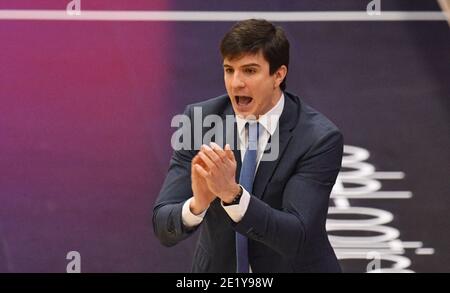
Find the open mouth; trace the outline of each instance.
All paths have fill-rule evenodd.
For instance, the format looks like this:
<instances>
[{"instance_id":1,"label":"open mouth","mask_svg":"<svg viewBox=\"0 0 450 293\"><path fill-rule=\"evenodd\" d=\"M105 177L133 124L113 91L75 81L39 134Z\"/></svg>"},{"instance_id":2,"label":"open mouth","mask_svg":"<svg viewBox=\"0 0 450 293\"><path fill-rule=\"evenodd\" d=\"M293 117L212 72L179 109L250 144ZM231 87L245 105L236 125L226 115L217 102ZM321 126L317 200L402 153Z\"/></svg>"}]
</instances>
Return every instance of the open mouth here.
<instances>
[{"instance_id":1,"label":"open mouth","mask_svg":"<svg viewBox=\"0 0 450 293\"><path fill-rule=\"evenodd\" d=\"M236 96L236 101L239 106L246 106L250 104L252 102L253 98L248 96Z\"/></svg>"}]
</instances>

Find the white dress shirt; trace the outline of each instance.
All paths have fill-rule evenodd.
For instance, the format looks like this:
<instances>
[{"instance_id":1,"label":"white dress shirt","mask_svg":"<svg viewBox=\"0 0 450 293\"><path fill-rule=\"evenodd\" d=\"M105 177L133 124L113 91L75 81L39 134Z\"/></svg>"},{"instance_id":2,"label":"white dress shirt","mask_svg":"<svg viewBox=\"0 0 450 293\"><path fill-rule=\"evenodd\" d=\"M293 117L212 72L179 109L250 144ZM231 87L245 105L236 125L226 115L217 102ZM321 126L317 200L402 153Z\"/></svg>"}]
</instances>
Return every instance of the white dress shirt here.
<instances>
[{"instance_id":1,"label":"white dress shirt","mask_svg":"<svg viewBox=\"0 0 450 293\"><path fill-rule=\"evenodd\" d=\"M275 132L284 107L284 94L282 93L281 97L275 106L265 114L260 116L258 120L261 126L258 143L256 172L269 139ZM244 189L239 204L226 206L222 206L234 222L239 222L245 214L251 197L248 191ZM184 203L182 210L182 218L183 224L187 227L193 227L199 225L202 221L206 213L207 209L198 215L194 215L189 208L192 197ZM241 154L241 161L243 161L247 147L248 141L247 143L248 137L245 125L249 120L242 118L237 115L236 118L239 141L239 145Z\"/></svg>"}]
</instances>

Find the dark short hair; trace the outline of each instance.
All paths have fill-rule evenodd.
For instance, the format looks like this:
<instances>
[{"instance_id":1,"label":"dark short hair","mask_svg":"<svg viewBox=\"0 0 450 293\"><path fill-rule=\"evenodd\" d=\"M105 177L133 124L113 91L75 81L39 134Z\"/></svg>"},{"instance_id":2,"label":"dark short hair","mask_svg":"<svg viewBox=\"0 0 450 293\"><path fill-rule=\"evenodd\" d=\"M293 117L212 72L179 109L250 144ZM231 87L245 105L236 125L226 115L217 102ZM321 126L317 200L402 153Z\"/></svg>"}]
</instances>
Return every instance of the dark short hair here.
<instances>
[{"instance_id":1,"label":"dark short hair","mask_svg":"<svg viewBox=\"0 0 450 293\"><path fill-rule=\"evenodd\" d=\"M266 20L258 19L248 19L236 23L225 35L221 42L220 47L221 54L223 59L227 58L230 59L238 58L244 54L248 53L257 54L260 50L269 64L269 70L271 75L284 64L288 69L289 59L289 42L282 28L274 25ZM281 90L285 90L286 86L286 76L280 85Z\"/></svg>"}]
</instances>

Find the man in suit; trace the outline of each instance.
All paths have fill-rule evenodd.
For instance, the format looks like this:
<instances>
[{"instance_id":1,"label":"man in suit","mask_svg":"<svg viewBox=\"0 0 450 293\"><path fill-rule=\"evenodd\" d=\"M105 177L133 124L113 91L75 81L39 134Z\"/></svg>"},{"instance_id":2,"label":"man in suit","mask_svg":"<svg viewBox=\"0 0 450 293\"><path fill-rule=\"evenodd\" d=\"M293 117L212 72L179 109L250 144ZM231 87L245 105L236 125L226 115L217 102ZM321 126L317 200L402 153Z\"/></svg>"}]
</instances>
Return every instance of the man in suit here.
<instances>
[{"instance_id":1,"label":"man in suit","mask_svg":"<svg viewBox=\"0 0 450 293\"><path fill-rule=\"evenodd\" d=\"M325 227L330 193L341 166L343 146L343 138L338 128L323 115L306 104L301 99L285 90L289 61L289 43L282 29L264 20L253 20L238 21L225 36L221 43L224 71L224 80L228 94L186 107L185 115L193 122L196 108L200 108L204 117L217 114L223 122L229 115L236 119L232 126L224 122L223 136L235 138L230 143L220 146L220 139L204 141L200 148L193 145L174 151L167 175L153 209L153 222L155 234L165 246L171 246L188 237L197 229L201 229L194 256L192 272L340 272L340 266L328 239ZM270 158L269 148L276 149L276 157ZM202 135L212 128L202 126Z\"/></svg>"}]
</instances>

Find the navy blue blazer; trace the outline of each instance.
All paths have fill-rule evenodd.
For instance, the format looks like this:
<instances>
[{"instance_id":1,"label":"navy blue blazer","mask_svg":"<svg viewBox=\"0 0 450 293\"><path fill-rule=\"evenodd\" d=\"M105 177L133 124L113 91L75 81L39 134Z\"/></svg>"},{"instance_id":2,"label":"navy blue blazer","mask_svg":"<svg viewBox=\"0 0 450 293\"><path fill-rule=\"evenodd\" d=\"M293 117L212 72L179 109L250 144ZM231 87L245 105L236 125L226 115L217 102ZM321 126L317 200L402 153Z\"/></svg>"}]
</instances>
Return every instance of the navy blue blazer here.
<instances>
[{"instance_id":1,"label":"navy blue blazer","mask_svg":"<svg viewBox=\"0 0 450 293\"><path fill-rule=\"evenodd\" d=\"M174 151L170 163L169 170L153 209L153 226L155 234L164 245L171 246L188 237L197 229L201 229L194 256L192 267L193 272L236 272L235 241L235 230L247 236L249 240L249 261L253 272L341 272L340 267L327 235L325 226L330 194L341 166L343 147L343 137L338 128L323 115L292 94L285 92L285 105L279 121L279 155L277 160L260 162L254 181L253 191L247 211L239 223L234 223L222 207L219 198L213 201L207 211L202 223L193 229L188 229L183 225L181 216L183 203L192 196L191 181L191 160L199 150L188 150ZM235 115L227 94L206 101L191 105L186 108L185 114L193 118L193 107L201 107L203 116L213 114L220 115L224 120L226 115ZM236 149L237 138L233 149L238 164L236 177L238 182L241 160L240 151ZM237 131L234 123L234 134L236 139ZM203 134L209 129L202 128ZM225 126L224 133L228 133Z\"/></svg>"}]
</instances>

